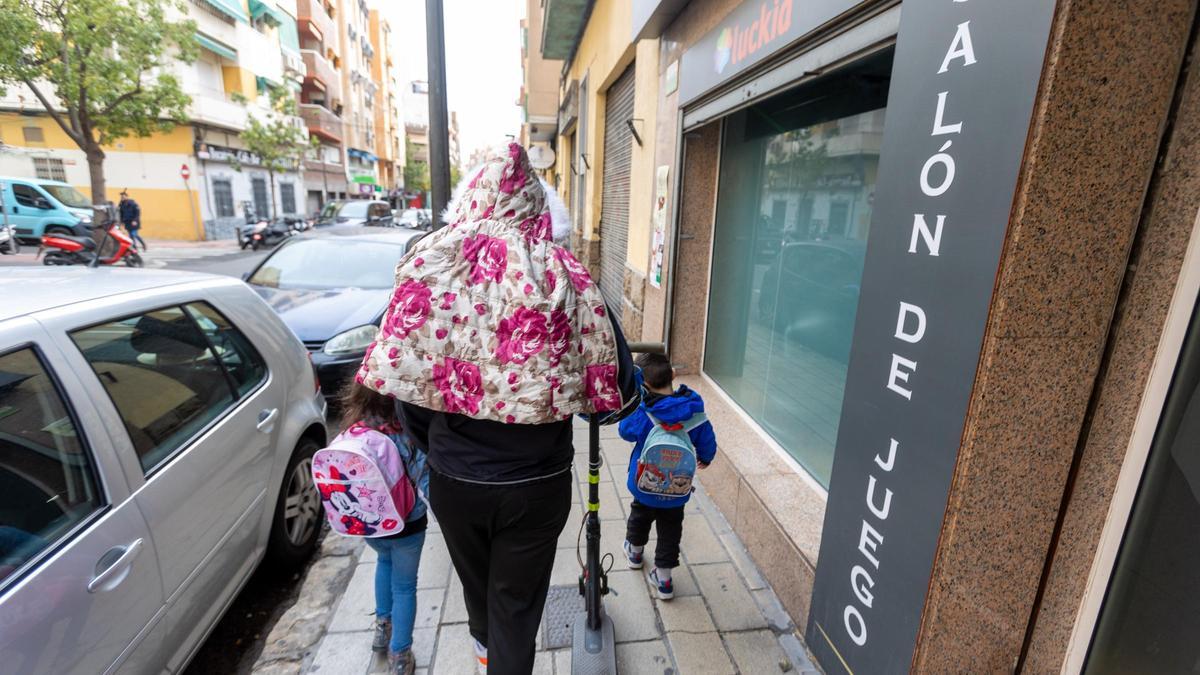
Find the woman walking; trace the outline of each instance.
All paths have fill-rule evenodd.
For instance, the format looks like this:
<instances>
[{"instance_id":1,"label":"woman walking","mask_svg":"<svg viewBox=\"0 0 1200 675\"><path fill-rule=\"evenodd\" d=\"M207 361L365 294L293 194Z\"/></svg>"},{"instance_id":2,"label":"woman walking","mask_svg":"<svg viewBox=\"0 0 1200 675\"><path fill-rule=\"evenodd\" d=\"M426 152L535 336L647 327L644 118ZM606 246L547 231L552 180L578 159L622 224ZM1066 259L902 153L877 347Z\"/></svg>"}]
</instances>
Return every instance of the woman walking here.
<instances>
[{"instance_id":1,"label":"woman walking","mask_svg":"<svg viewBox=\"0 0 1200 675\"><path fill-rule=\"evenodd\" d=\"M554 193L534 177L523 147L515 143L496 149L459 192L447 213L449 225L423 240L399 262L394 295L375 344L369 351L357 376L366 386L396 399L407 430L427 454L431 472L429 500L462 583L477 659L493 675L528 673L533 667L536 634L549 584L557 540L571 509L572 415L616 410L635 395L632 362L619 329L586 269L553 239L570 231Z\"/></svg>"}]
</instances>

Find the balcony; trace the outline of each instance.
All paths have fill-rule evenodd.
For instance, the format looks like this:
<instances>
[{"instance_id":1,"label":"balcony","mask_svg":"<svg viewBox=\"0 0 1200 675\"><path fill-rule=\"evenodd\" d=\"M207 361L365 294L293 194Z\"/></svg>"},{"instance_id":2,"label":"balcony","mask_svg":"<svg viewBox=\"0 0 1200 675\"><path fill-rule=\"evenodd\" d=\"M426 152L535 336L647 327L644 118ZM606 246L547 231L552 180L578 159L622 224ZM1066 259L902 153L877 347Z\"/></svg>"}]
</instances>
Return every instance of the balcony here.
<instances>
[{"instance_id":1,"label":"balcony","mask_svg":"<svg viewBox=\"0 0 1200 675\"><path fill-rule=\"evenodd\" d=\"M301 33L308 35L328 45L337 38L337 27L333 18L327 13L321 0L297 0L298 22L298 27Z\"/></svg>"},{"instance_id":2,"label":"balcony","mask_svg":"<svg viewBox=\"0 0 1200 675\"><path fill-rule=\"evenodd\" d=\"M340 74L326 58L314 50L302 49L301 53L306 69L306 83L319 82L318 86L328 92L331 98L341 91L341 81Z\"/></svg>"},{"instance_id":3,"label":"balcony","mask_svg":"<svg viewBox=\"0 0 1200 675\"><path fill-rule=\"evenodd\" d=\"M343 124L342 119L323 106L312 104L299 104L300 115L304 120L309 133L331 142L340 144L342 142Z\"/></svg>"}]
</instances>

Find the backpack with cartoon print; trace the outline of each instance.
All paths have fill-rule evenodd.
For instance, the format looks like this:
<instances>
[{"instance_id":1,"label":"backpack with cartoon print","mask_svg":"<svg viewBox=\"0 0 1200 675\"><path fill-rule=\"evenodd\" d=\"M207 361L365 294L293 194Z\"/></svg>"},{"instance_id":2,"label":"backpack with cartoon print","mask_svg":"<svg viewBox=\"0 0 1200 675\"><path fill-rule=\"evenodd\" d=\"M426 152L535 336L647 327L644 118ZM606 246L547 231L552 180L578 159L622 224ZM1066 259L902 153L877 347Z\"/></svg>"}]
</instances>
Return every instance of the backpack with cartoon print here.
<instances>
[{"instance_id":1,"label":"backpack with cartoon print","mask_svg":"<svg viewBox=\"0 0 1200 675\"><path fill-rule=\"evenodd\" d=\"M689 432L707 421L704 413L697 413L687 420L675 423L664 423L652 415L649 410L643 409L652 424L644 443L637 463L635 485L640 492L658 497L678 497L690 494L697 467L697 456Z\"/></svg>"},{"instance_id":2,"label":"backpack with cartoon print","mask_svg":"<svg viewBox=\"0 0 1200 675\"><path fill-rule=\"evenodd\" d=\"M316 452L312 461L313 478L320 493L327 519L334 531L346 536L369 537L384 537L400 533L417 500L416 491L399 451L392 439L383 433L358 422L336 437L330 445Z\"/></svg>"}]
</instances>

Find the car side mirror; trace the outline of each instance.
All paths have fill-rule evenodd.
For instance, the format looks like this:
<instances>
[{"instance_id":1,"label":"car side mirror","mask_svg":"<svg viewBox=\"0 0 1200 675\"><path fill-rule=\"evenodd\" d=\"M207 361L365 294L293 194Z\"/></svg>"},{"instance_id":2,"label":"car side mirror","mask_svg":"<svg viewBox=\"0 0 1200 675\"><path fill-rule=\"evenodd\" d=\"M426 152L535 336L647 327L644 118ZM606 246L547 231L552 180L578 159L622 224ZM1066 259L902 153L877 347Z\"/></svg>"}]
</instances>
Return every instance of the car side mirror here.
<instances>
[{"instance_id":1,"label":"car side mirror","mask_svg":"<svg viewBox=\"0 0 1200 675\"><path fill-rule=\"evenodd\" d=\"M53 207L47 199L43 198L38 198L35 202L35 207L39 209L46 210L51 210Z\"/></svg>"},{"instance_id":2,"label":"car side mirror","mask_svg":"<svg viewBox=\"0 0 1200 675\"><path fill-rule=\"evenodd\" d=\"M241 274L241 279L246 282L248 282L252 274L252 272L248 271Z\"/></svg>"}]
</instances>

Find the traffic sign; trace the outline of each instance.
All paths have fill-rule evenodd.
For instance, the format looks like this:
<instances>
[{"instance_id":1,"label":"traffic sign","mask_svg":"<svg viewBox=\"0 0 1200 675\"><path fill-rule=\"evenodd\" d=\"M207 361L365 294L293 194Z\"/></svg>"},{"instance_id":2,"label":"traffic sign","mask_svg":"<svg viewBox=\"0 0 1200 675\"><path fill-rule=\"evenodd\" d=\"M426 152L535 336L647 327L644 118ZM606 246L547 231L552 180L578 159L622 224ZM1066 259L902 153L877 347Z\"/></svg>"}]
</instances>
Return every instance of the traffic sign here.
<instances>
[{"instance_id":1,"label":"traffic sign","mask_svg":"<svg viewBox=\"0 0 1200 675\"><path fill-rule=\"evenodd\" d=\"M190 178L190 169L186 163L181 166L180 173L181 177L186 181Z\"/></svg>"}]
</instances>

